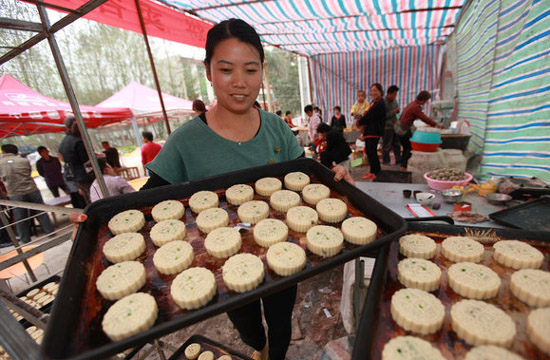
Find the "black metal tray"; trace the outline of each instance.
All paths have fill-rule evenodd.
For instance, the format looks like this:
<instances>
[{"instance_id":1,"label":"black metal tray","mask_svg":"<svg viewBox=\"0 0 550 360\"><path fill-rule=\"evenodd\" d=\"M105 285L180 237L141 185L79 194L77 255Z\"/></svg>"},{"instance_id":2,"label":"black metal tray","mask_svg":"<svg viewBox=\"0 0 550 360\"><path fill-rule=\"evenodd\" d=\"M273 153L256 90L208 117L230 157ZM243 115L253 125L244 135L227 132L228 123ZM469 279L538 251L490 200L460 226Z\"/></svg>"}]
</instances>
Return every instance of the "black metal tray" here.
<instances>
[{"instance_id":1,"label":"black metal tray","mask_svg":"<svg viewBox=\"0 0 550 360\"><path fill-rule=\"evenodd\" d=\"M59 275L52 275L52 276L33 285L32 287L21 292L16 295L19 299L24 296L32 290L37 289L41 289L47 284L51 282L60 283L60 279L61 279ZM44 313L50 313L52 307L55 300L39 308L38 310ZM32 326L32 323L24 318L18 321L25 328Z\"/></svg>"},{"instance_id":2,"label":"black metal tray","mask_svg":"<svg viewBox=\"0 0 550 360\"><path fill-rule=\"evenodd\" d=\"M531 201L489 214L489 217L497 223L516 228L528 230L543 231L550 231L550 197L544 197Z\"/></svg>"},{"instance_id":3,"label":"black metal tray","mask_svg":"<svg viewBox=\"0 0 550 360\"><path fill-rule=\"evenodd\" d=\"M446 317L442 329L432 335L422 336L405 331L401 328L391 319L390 308L391 297L395 291L403 287L397 279L397 273L396 264L401 257L398 251L398 240L386 245L379 250L360 321L352 356L352 360L362 360L366 359L377 360L381 358L382 349L390 337L413 334L428 341L441 350L446 358L460 358L471 346L459 339L451 328L448 317L450 308L447 303L451 297L463 298L456 294L449 295L450 289L446 293L443 287L431 293L441 299L446 308ZM445 224L415 223L408 223L408 233L420 233L432 237L439 243L440 239L449 236L471 236L472 233L482 237L523 240L536 245L545 253L545 260L542 269L546 271L550 270L550 232L531 232L520 230L454 226ZM511 350L518 353L527 359L545 359L549 358L527 340L525 317L521 314L529 311L529 307L513 297L503 280L503 286L496 298L484 300L490 303L505 302L501 307L506 311L514 313L513 317L516 323L517 333ZM501 271L506 272L506 277L515 270L502 267ZM490 255L486 249L485 266L490 260ZM439 250L433 260L438 263L437 257L441 256ZM445 282L446 276L444 275L441 282ZM486 248L492 241L485 243ZM455 356L449 357L453 351Z\"/></svg>"},{"instance_id":4,"label":"black metal tray","mask_svg":"<svg viewBox=\"0 0 550 360\"><path fill-rule=\"evenodd\" d=\"M201 345L201 351L212 351L214 354L214 358L217 359L223 355L229 355L235 360L252 360L251 358L236 351L226 346L212 340L204 336L195 334L190 337L168 360L188 360L184 353L187 346L193 343L197 343Z\"/></svg>"},{"instance_id":5,"label":"black metal tray","mask_svg":"<svg viewBox=\"0 0 550 360\"><path fill-rule=\"evenodd\" d=\"M69 262L60 286L59 293L50 318L41 351L46 358L67 359L65 358L90 359L102 358L159 337L197 322L240 306L289 286L353 259L368 251L379 247L404 233L406 225L402 218L355 187L344 181L334 182L334 173L311 159L302 158L297 160L238 171L223 175L177 185L172 185L105 199L94 203L85 210L89 218L79 229L71 251ZM158 296L168 293L170 282L157 274L152 264L153 245L148 239L147 229L154 223L151 219L150 210L158 202L169 199L186 199L199 190L220 190L239 183L252 183L260 178L268 176L281 177L292 171L301 171L311 176L313 182L323 183L331 188L331 196L340 198L347 202L349 215L364 215L377 223L379 231L378 238L370 244L359 246L347 244L339 255L326 259L321 258L306 251L308 260L305 269L291 276L279 277L267 268L264 283L252 291L241 294L224 291L220 268L214 270L218 284L218 293L208 305L195 311L181 311L168 296ZM116 342L110 341L101 331L101 318L111 303L104 300L97 294L94 280L108 264L101 253L100 244L110 237L105 223L117 213L131 208L140 209L146 214L146 226L140 231L144 234L147 244L146 254L138 258L145 264L148 281L141 291L150 292L157 300L159 307L159 318L152 328L129 338ZM188 227L188 236L199 233L195 226L191 211L187 209L183 219ZM235 207L231 205L227 209L230 214L230 226L234 226L238 221ZM292 231L289 231L289 241L301 244L297 236L292 237ZM225 205L224 189L220 194L220 208ZM245 236L243 233L243 251L252 244L245 245ZM200 256L196 254L192 267ZM189 240L195 248L194 240Z\"/></svg>"}]
</instances>

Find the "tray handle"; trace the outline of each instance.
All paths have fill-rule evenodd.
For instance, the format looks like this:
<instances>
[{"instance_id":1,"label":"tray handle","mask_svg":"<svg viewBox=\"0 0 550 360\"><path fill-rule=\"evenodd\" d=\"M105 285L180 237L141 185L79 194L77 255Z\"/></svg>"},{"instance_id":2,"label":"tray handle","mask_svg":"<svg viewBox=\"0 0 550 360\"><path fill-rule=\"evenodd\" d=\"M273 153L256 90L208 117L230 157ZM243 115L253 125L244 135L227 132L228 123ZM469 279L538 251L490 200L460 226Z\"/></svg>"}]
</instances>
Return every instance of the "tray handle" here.
<instances>
[{"instance_id":1,"label":"tray handle","mask_svg":"<svg viewBox=\"0 0 550 360\"><path fill-rule=\"evenodd\" d=\"M435 221L442 221L446 222L451 225L454 225L454 221L451 217L447 216L435 216L431 217L427 217L407 218L403 218L408 222L416 222Z\"/></svg>"}]
</instances>

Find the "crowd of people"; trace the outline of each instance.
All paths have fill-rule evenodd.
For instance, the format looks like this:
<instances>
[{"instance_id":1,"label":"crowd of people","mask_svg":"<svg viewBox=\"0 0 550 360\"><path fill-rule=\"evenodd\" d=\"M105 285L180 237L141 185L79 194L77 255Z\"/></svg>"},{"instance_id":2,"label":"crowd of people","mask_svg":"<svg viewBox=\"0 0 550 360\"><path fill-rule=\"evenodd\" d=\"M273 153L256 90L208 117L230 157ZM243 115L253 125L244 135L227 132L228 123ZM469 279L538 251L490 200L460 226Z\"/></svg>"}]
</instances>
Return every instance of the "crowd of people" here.
<instances>
[{"instance_id":1,"label":"crowd of people","mask_svg":"<svg viewBox=\"0 0 550 360\"><path fill-rule=\"evenodd\" d=\"M314 153L325 166L330 167L339 164L348 164L347 160L351 150L342 135L345 128L349 127L360 130L359 140L364 142L364 151L367 157L370 169L365 179L374 179L381 172L381 165L378 150L380 139L382 139L381 149L382 165L390 165L390 154L393 150L395 161L394 165L400 165L400 169L405 171L411 154L411 145L410 140L413 131L413 122L418 119L431 126L441 128L445 127L430 119L422 110L422 106L426 104L431 97L428 91L420 91L415 100L406 106L402 113L397 100L397 96L399 89L396 85L389 86L384 98L384 90L381 84L375 82L369 89L370 101L367 101L367 93L361 89L357 93L357 99L350 111L351 124L347 123L340 106L335 106L333 110L334 114L328 123L324 123L322 119L322 112L319 108L308 104L304 109L308 130L310 144ZM285 117L285 122L292 127L291 123ZM343 154L348 154L344 159Z\"/></svg>"}]
</instances>

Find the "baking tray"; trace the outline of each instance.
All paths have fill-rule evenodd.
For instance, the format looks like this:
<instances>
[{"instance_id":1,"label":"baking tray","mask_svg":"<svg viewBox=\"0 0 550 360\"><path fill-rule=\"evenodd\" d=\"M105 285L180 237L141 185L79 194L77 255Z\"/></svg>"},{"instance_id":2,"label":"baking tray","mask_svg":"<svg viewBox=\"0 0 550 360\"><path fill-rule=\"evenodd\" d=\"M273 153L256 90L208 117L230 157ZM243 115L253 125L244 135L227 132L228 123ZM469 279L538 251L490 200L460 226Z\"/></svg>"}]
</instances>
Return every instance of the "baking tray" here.
<instances>
[{"instance_id":1,"label":"baking tray","mask_svg":"<svg viewBox=\"0 0 550 360\"><path fill-rule=\"evenodd\" d=\"M37 283L30 288L23 291L17 294L17 297L20 298L32 290L37 289L42 289L42 287L51 282L60 283L60 279L61 279L59 275L54 275L50 277ZM55 300L37 309L38 310L44 313L50 313L52 307ZM24 318L19 321L22 326L26 328L33 325L29 321Z\"/></svg>"},{"instance_id":2,"label":"baking tray","mask_svg":"<svg viewBox=\"0 0 550 360\"><path fill-rule=\"evenodd\" d=\"M402 218L346 181L335 182L331 171L314 160L302 158L292 161L238 171L223 175L177 185L172 185L101 200L90 205L85 211L89 218L79 229L71 251L69 262L60 286L58 298L54 306L41 350L46 358L58 358L92 359L101 358L141 344L210 317L243 305L346 262L379 247L404 233L407 225ZM257 179L268 176L282 178L286 174L294 171L301 171L311 176L313 182L324 183L331 188L331 196L343 199L348 205L348 213L353 216L362 214L376 222L379 230L378 237L374 242L363 246L347 244L339 255L325 259L307 252L307 263L305 269L289 277L279 277L267 268L264 282L257 288L242 295L225 291L220 269L225 260L214 260L206 254L203 244L203 238L196 227L193 214L187 208L183 219L187 226L188 239L195 249L195 259L192 266L205 266L214 272L218 286L218 293L208 305L195 311L182 311L174 304L169 295L169 287L173 277L158 276L152 262L154 247L149 240L148 231L154 223L150 215L151 208L158 202L169 199L182 199L185 206L190 196L200 190L217 191L220 197L220 206L229 212L230 226L235 226L238 222L236 207L225 202L224 189L239 183L253 184ZM141 291L152 293L159 306L159 318L152 328L129 338L113 343L103 334L100 323L104 313L112 303L102 299L95 289L95 280L100 272L108 265L101 252L102 244L111 237L106 224L116 213L132 208L141 209L146 215L146 225L140 232L146 237L147 249L139 259L146 267L148 281ZM241 252L252 252L261 257L264 262L266 249L256 246L251 232L244 232ZM289 231L289 241L305 246L305 235ZM275 212L271 209L270 217L284 218L284 214ZM255 199L268 199L257 195Z\"/></svg>"},{"instance_id":3,"label":"baking tray","mask_svg":"<svg viewBox=\"0 0 550 360\"><path fill-rule=\"evenodd\" d=\"M391 338L402 335L413 335L425 339L441 350L444 357L460 359L472 347L457 337L451 327L449 317L451 303L464 299L447 286L447 277L443 269L453 263L441 256L439 247L433 260L439 265L443 273L440 289L431 293L440 299L446 307L446 316L442 329L431 335L423 336L404 330L393 321L390 310L391 298L394 292L404 287L397 279L397 262L404 258L398 251L398 241L395 241L379 250L358 330L352 356L353 360L369 359L374 360L381 359L381 353L384 346ZM430 237L439 243L448 236L472 236L482 242L486 247L485 258L481 263L492 268L501 277L502 285L497 297L483 301L497 305L511 315L516 324L517 333L511 350L521 355L526 359L549 359L546 355L539 350L528 340L526 332L526 316L530 310L529 306L517 299L509 290L509 275L515 271L496 264L487 250L498 239L515 239L525 241L541 250L545 255L542 270L550 271L550 232L529 232L512 229L498 229L454 226L443 224L409 223L407 233L419 233Z\"/></svg>"},{"instance_id":4,"label":"baking tray","mask_svg":"<svg viewBox=\"0 0 550 360\"><path fill-rule=\"evenodd\" d=\"M212 351L214 354L214 358L217 359L223 355L230 355L233 360L252 360L251 358L227 347L204 336L195 334L190 337L168 360L188 360L184 353L187 346L193 343L197 343L201 345L201 351Z\"/></svg>"},{"instance_id":5,"label":"baking tray","mask_svg":"<svg viewBox=\"0 0 550 360\"><path fill-rule=\"evenodd\" d=\"M550 231L550 197L543 197L536 200L531 201L518 205L490 214L489 217L497 223L516 228L528 230L545 231Z\"/></svg>"}]
</instances>

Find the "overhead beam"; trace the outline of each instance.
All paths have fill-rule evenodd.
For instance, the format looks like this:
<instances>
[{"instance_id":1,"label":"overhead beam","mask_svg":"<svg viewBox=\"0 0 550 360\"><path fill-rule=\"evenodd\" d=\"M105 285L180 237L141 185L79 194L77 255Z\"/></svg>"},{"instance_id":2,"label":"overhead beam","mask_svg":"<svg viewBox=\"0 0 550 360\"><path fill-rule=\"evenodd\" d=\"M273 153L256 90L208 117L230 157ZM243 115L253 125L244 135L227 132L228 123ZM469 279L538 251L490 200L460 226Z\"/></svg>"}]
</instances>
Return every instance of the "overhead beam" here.
<instances>
[{"instance_id":1,"label":"overhead beam","mask_svg":"<svg viewBox=\"0 0 550 360\"><path fill-rule=\"evenodd\" d=\"M92 11L109 0L91 0L86 3L63 18L54 24L49 29L49 33L54 33L62 29L76 20L81 17ZM46 39L46 35L44 31L42 31L7 53L0 57L0 65L1 65L12 59L45 39Z\"/></svg>"},{"instance_id":2,"label":"overhead beam","mask_svg":"<svg viewBox=\"0 0 550 360\"><path fill-rule=\"evenodd\" d=\"M28 21L0 17L0 28L14 30L18 30L36 32L41 32L42 28L41 24Z\"/></svg>"}]
</instances>

